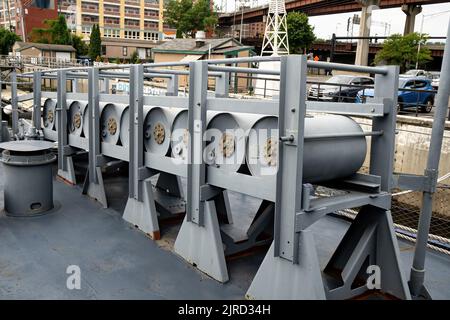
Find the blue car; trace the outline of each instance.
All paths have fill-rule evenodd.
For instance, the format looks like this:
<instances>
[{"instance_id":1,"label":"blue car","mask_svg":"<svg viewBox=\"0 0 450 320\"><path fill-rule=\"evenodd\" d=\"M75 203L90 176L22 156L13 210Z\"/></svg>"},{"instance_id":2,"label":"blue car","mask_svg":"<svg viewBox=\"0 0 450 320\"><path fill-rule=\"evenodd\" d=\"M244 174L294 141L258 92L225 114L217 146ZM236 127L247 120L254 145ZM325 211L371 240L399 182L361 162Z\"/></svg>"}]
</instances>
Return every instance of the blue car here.
<instances>
[{"instance_id":1,"label":"blue car","mask_svg":"<svg viewBox=\"0 0 450 320\"><path fill-rule=\"evenodd\" d=\"M398 103L397 110L400 111L408 109L416 109L416 106L419 106L419 111L428 113L431 112L434 102L435 94L433 86L431 84L431 80L421 77L401 77L399 80ZM366 98L374 96L374 89L366 89L358 92L356 100L357 103L364 103Z\"/></svg>"}]
</instances>

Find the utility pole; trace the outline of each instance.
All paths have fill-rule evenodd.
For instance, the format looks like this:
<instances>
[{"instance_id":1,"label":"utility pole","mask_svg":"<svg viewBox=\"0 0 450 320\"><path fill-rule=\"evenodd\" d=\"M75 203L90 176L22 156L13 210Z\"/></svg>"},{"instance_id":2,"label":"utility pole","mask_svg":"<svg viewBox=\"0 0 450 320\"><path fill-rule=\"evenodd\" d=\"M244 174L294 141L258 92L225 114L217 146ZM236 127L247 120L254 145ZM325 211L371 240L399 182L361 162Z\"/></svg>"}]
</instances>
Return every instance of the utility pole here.
<instances>
[{"instance_id":1,"label":"utility pole","mask_svg":"<svg viewBox=\"0 0 450 320\"><path fill-rule=\"evenodd\" d=\"M239 42L242 43L243 26L244 9L245 5L244 7L244 1L241 1L241 18L240 29L240 33Z\"/></svg>"},{"instance_id":2,"label":"utility pole","mask_svg":"<svg viewBox=\"0 0 450 320\"><path fill-rule=\"evenodd\" d=\"M11 18L10 7L9 0L5 0L6 4L7 11L8 15L9 25L9 30L12 31L13 31L12 28L12 22Z\"/></svg>"},{"instance_id":3,"label":"utility pole","mask_svg":"<svg viewBox=\"0 0 450 320\"><path fill-rule=\"evenodd\" d=\"M436 16L450 12L450 10L445 10L447 11L444 11L432 14L427 14L429 15L422 14L421 24L420 31L420 33L421 37L423 33L424 19L429 17ZM416 63L416 69L420 68L419 67L419 58L421 47L421 42L419 41L417 54Z\"/></svg>"}]
</instances>

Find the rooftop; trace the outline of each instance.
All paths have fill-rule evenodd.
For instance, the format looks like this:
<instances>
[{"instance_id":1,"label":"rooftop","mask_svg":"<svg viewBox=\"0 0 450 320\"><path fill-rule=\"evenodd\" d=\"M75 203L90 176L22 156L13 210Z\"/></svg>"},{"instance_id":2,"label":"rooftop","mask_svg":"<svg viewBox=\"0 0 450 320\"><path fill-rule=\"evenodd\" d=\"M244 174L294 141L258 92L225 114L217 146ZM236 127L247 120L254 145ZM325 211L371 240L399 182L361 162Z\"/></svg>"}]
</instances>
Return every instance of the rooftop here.
<instances>
[{"instance_id":1,"label":"rooftop","mask_svg":"<svg viewBox=\"0 0 450 320\"><path fill-rule=\"evenodd\" d=\"M197 43L196 39L190 38L184 39L173 39L153 48L153 52L161 52L174 53L172 52L191 54L204 54L208 53L210 49L216 53L226 53L238 50L240 51L245 50L251 50L254 48L251 46L246 46L236 40L232 38L221 38L203 39L204 45L197 47Z\"/></svg>"},{"instance_id":2,"label":"rooftop","mask_svg":"<svg viewBox=\"0 0 450 320\"><path fill-rule=\"evenodd\" d=\"M69 52L73 52L77 51L73 47L69 45L49 44L42 43L24 42L17 41L15 44L15 50L20 52L21 51L30 48L34 48L45 51L52 51Z\"/></svg>"}]
</instances>

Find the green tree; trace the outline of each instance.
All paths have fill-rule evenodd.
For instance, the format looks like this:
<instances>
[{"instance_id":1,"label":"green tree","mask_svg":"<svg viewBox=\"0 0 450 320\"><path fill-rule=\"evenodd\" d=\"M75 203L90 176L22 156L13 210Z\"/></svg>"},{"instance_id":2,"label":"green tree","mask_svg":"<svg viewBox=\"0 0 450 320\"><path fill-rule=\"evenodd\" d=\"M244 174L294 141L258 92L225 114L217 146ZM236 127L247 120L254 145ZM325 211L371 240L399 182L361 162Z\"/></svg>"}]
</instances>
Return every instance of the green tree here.
<instances>
[{"instance_id":1,"label":"green tree","mask_svg":"<svg viewBox=\"0 0 450 320\"><path fill-rule=\"evenodd\" d=\"M415 66L417 60L421 66L432 60L431 52L429 48L425 46L427 40L427 36L419 33L412 33L405 36L398 34L394 34L384 41L382 49L377 54L374 61L375 64L382 64L399 65L402 73L406 70ZM419 42L421 46L420 51L418 52Z\"/></svg>"},{"instance_id":2,"label":"green tree","mask_svg":"<svg viewBox=\"0 0 450 320\"><path fill-rule=\"evenodd\" d=\"M133 64L139 64L141 62L137 51L135 51L131 54L130 59L130 63Z\"/></svg>"},{"instance_id":3,"label":"green tree","mask_svg":"<svg viewBox=\"0 0 450 320\"><path fill-rule=\"evenodd\" d=\"M217 13L211 9L209 0L199 0L195 2L188 0L169 0L165 14L165 22L171 27L177 29L177 38L180 38L184 36L191 37L195 37L195 33L200 30L209 31L213 31L218 22Z\"/></svg>"},{"instance_id":4,"label":"green tree","mask_svg":"<svg viewBox=\"0 0 450 320\"><path fill-rule=\"evenodd\" d=\"M55 20L47 20L50 27L49 30L52 39L52 43L54 44L67 45L72 45L72 35L68 27L67 26L66 20L64 15L59 15L57 19Z\"/></svg>"},{"instance_id":5,"label":"green tree","mask_svg":"<svg viewBox=\"0 0 450 320\"><path fill-rule=\"evenodd\" d=\"M76 35L72 34L67 25L65 17L63 15L59 15L57 20L45 20L44 23L46 26L46 28L33 28L33 29L29 38L30 42L46 43L51 44L72 45L76 50L77 56L84 55L88 54L88 47L85 42L82 41L82 38Z\"/></svg>"},{"instance_id":6,"label":"green tree","mask_svg":"<svg viewBox=\"0 0 450 320\"><path fill-rule=\"evenodd\" d=\"M4 28L0 28L0 54L3 55L7 55L12 51L12 47L16 41L20 41L21 39L20 37L13 32Z\"/></svg>"},{"instance_id":7,"label":"green tree","mask_svg":"<svg viewBox=\"0 0 450 320\"><path fill-rule=\"evenodd\" d=\"M68 45L72 45L72 35L70 31L67 26L66 20L64 15L59 15L56 20L44 20L45 28L33 28L30 37L30 41L34 42L43 43L55 44Z\"/></svg>"},{"instance_id":8,"label":"green tree","mask_svg":"<svg viewBox=\"0 0 450 320\"><path fill-rule=\"evenodd\" d=\"M301 12L290 12L287 16L287 29L288 33L289 43L290 52L299 54L304 53L308 50L316 39L314 32L314 27L309 24L309 20L307 15Z\"/></svg>"},{"instance_id":9,"label":"green tree","mask_svg":"<svg viewBox=\"0 0 450 320\"><path fill-rule=\"evenodd\" d=\"M81 37L76 35L72 35L72 45L75 49L77 54L77 56L84 56L88 54L89 48L87 44L83 41Z\"/></svg>"},{"instance_id":10,"label":"green tree","mask_svg":"<svg viewBox=\"0 0 450 320\"><path fill-rule=\"evenodd\" d=\"M96 60L97 58L101 56L101 38L99 26L95 24L96 25L93 25L90 37L89 51L89 55L92 60Z\"/></svg>"}]
</instances>

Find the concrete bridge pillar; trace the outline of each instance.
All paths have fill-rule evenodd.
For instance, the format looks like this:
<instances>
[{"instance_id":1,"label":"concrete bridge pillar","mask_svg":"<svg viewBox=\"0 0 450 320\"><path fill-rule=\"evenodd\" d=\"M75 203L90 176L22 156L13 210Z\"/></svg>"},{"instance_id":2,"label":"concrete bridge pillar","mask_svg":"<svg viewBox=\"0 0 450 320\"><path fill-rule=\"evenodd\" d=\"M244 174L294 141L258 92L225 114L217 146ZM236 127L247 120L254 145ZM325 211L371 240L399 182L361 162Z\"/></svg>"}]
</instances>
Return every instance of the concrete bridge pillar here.
<instances>
[{"instance_id":1,"label":"concrete bridge pillar","mask_svg":"<svg viewBox=\"0 0 450 320\"><path fill-rule=\"evenodd\" d=\"M401 8L404 13L405 13L407 17L406 18L404 31L404 35L407 35L414 32L415 20L416 16L422 12L422 6L418 5L408 4L403 4Z\"/></svg>"},{"instance_id":2,"label":"concrete bridge pillar","mask_svg":"<svg viewBox=\"0 0 450 320\"><path fill-rule=\"evenodd\" d=\"M373 7L378 8L381 0L357 0L362 6L361 18L359 34L360 37L366 37L370 36L370 24ZM355 63L355 65L361 65L365 66L368 65L369 43L369 39L359 39L358 42Z\"/></svg>"}]
</instances>

